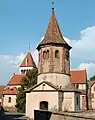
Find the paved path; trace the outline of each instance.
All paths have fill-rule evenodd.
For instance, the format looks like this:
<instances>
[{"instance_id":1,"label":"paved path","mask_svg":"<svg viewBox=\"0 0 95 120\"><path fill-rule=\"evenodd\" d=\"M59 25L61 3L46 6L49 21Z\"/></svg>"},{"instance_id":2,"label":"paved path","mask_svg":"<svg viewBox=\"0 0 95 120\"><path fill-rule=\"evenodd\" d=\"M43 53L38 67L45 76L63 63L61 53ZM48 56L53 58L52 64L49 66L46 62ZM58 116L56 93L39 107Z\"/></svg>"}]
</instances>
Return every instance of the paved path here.
<instances>
[{"instance_id":1,"label":"paved path","mask_svg":"<svg viewBox=\"0 0 95 120\"><path fill-rule=\"evenodd\" d=\"M0 120L28 120L30 119L26 118L24 114L14 113L6 112L0 111Z\"/></svg>"}]
</instances>

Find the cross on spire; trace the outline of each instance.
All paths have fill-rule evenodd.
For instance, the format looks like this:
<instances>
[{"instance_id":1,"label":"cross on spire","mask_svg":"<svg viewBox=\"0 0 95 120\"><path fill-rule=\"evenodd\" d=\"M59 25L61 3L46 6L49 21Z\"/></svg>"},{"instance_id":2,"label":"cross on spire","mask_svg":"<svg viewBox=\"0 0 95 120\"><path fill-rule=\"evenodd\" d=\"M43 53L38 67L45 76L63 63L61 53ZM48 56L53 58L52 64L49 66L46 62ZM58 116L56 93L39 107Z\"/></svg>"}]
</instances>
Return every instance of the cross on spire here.
<instances>
[{"instance_id":1,"label":"cross on spire","mask_svg":"<svg viewBox=\"0 0 95 120\"><path fill-rule=\"evenodd\" d=\"M54 6L54 0L52 0L52 6ZM54 7L51 8L54 9Z\"/></svg>"},{"instance_id":2,"label":"cross on spire","mask_svg":"<svg viewBox=\"0 0 95 120\"><path fill-rule=\"evenodd\" d=\"M52 5L54 5L54 0L52 0Z\"/></svg>"}]
</instances>

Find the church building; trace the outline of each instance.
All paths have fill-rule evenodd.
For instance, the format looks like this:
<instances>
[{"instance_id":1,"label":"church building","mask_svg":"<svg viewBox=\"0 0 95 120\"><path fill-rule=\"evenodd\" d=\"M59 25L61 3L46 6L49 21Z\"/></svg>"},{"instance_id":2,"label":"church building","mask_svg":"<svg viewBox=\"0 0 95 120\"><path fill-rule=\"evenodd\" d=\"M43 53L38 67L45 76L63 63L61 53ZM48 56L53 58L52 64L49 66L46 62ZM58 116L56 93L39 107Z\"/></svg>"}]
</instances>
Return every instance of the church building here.
<instances>
[{"instance_id":1,"label":"church building","mask_svg":"<svg viewBox=\"0 0 95 120\"><path fill-rule=\"evenodd\" d=\"M22 79L25 75L27 71L32 69L36 67L36 65L30 52L28 52L24 59L19 67L19 72L21 73L17 74L14 73L10 80L9 80L7 85L4 89L2 93L2 97L3 95L2 100L2 104L5 110L12 111L17 109L15 108L16 102L16 97L18 93L18 88L21 87L21 81Z\"/></svg>"},{"instance_id":2,"label":"church building","mask_svg":"<svg viewBox=\"0 0 95 120\"><path fill-rule=\"evenodd\" d=\"M37 47L39 58L38 65L38 72L37 85L34 86L26 90L26 116L31 117L29 118L34 118L34 110L38 110L42 109L52 111L52 110L63 111L79 111L80 109L80 96L81 92L70 82L71 77L70 70L70 52L71 46L67 44L67 43L64 39L60 29L55 15L54 8L52 8L52 15L49 22L48 27L46 31L45 35L43 39Z\"/></svg>"}]
</instances>

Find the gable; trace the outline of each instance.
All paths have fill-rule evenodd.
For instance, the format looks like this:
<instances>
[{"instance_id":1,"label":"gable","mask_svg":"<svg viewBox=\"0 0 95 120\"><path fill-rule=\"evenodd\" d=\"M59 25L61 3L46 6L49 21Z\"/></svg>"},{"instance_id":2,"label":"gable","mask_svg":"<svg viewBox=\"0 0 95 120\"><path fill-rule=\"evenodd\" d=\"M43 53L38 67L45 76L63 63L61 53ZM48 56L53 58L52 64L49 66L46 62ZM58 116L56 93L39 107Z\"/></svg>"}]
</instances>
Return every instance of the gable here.
<instances>
[{"instance_id":1,"label":"gable","mask_svg":"<svg viewBox=\"0 0 95 120\"><path fill-rule=\"evenodd\" d=\"M34 67L35 69L36 65L30 52L28 52L28 53L21 64L20 67Z\"/></svg>"},{"instance_id":2,"label":"gable","mask_svg":"<svg viewBox=\"0 0 95 120\"><path fill-rule=\"evenodd\" d=\"M45 83L43 83L41 84L32 90L56 90L54 88L49 85Z\"/></svg>"},{"instance_id":3,"label":"gable","mask_svg":"<svg viewBox=\"0 0 95 120\"><path fill-rule=\"evenodd\" d=\"M51 83L47 81L44 81L40 83L35 85L34 86L29 88L30 89L25 90L26 92L27 93L33 91L56 91L60 90L56 87L58 86L56 86Z\"/></svg>"}]
</instances>

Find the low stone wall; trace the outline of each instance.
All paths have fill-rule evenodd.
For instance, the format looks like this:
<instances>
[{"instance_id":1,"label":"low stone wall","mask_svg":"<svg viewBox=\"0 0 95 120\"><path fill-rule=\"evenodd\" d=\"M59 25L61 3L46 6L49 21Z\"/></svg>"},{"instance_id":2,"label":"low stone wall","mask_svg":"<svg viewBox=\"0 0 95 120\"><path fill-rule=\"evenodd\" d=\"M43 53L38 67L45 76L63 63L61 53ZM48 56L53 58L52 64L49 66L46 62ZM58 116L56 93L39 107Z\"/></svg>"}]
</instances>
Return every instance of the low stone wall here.
<instances>
[{"instance_id":1,"label":"low stone wall","mask_svg":"<svg viewBox=\"0 0 95 120\"><path fill-rule=\"evenodd\" d=\"M61 112L56 112L52 113L50 120L95 120L95 111L89 111L87 112L77 113L73 113L63 112L65 113Z\"/></svg>"},{"instance_id":2,"label":"low stone wall","mask_svg":"<svg viewBox=\"0 0 95 120\"><path fill-rule=\"evenodd\" d=\"M3 107L5 111L10 111L14 112L17 111L15 107L9 107L5 106Z\"/></svg>"}]
</instances>

